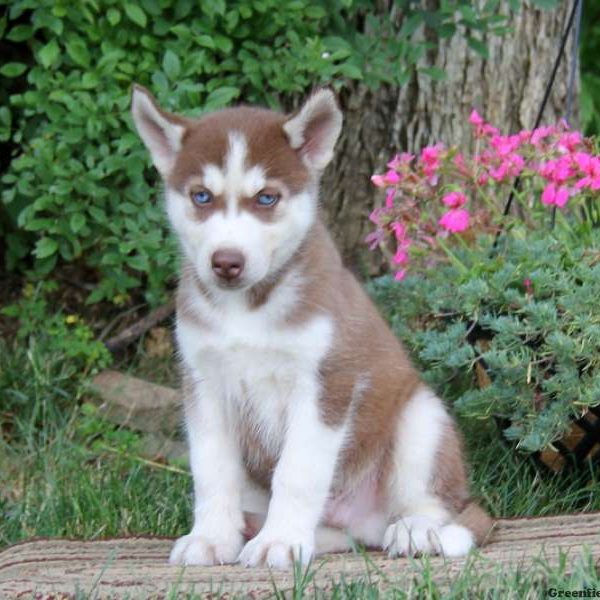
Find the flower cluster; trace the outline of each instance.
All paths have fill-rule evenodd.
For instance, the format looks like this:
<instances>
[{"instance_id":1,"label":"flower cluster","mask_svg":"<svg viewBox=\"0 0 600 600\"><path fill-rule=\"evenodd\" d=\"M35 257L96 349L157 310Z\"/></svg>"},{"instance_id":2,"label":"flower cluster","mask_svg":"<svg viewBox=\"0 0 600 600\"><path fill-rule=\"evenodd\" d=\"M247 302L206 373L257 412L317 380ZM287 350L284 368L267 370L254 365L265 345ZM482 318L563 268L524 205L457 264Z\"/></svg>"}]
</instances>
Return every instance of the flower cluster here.
<instances>
[{"instance_id":1,"label":"flower cluster","mask_svg":"<svg viewBox=\"0 0 600 600\"><path fill-rule=\"evenodd\" d=\"M575 197L600 196L600 157L592 151L592 143L579 132L570 130L565 122L532 130L525 130L513 135L502 135L498 129L487 122L474 109L469 118L475 138L475 152L471 155L461 154L456 147L450 148L437 144L424 148L418 156L406 153L398 154L389 162L385 173L372 175L371 182L386 191L383 205L374 209L370 217L376 228L365 239L371 249L380 248L387 254L398 281L405 277L411 254L421 249L427 250L429 264L433 264L436 249L441 254L450 252L444 240L453 234L462 234L476 227L478 231L493 231L500 224L493 219L500 213L499 208L508 195L517 177L522 181L521 189L526 191L530 209L535 209L533 199L539 199L542 205L563 208Z\"/></svg>"}]
</instances>

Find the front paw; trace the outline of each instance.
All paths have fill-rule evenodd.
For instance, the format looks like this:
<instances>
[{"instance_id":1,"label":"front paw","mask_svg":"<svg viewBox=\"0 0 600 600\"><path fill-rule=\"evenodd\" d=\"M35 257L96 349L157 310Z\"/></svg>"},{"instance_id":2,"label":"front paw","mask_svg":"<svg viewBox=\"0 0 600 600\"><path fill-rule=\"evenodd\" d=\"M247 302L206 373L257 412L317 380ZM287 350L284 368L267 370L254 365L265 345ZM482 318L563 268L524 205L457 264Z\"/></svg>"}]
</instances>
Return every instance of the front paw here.
<instances>
[{"instance_id":1,"label":"front paw","mask_svg":"<svg viewBox=\"0 0 600 600\"><path fill-rule=\"evenodd\" d=\"M438 554L448 557L455 557L464 556L474 545L473 537L470 531L464 527L453 523L443 525L438 521L426 516L412 515L401 519L389 526L384 534L383 548L388 551L389 557L404 556L411 556L427 554Z\"/></svg>"},{"instance_id":2,"label":"front paw","mask_svg":"<svg viewBox=\"0 0 600 600\"><path fill-rule=\"evenodd\" d=\"M227 564L236 562L238 556L243 545L243 538L241 533L234 532L228 536L218 537L220 538L211 537L211 538L191 533L180 538L176 541L170 555L169 562L174 565L198 565L209 566Z\"/></svg>"},{"instance_id":3,"label":"front paw","mask_svg":"<svg viewBox=\"0 0 600 600\"><path fill-rule=\"evenodd\" d=\"M276 569L287 569L296 561L306 566L310 561L314 552L314 541L307 536L291 536L283 534L279 535L261 531L257 536L246 543L238 559L241 564L246 567L264 565Z\"/></svg>"}]
</instances>

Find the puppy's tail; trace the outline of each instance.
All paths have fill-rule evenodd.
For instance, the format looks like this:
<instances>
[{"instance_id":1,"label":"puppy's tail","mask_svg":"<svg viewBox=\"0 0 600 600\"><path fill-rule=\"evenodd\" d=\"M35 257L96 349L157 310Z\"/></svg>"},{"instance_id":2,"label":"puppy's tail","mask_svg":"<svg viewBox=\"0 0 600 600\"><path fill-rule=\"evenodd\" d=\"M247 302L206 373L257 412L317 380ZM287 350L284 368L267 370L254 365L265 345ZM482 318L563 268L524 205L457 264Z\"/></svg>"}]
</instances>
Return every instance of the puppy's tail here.
<instances>
[{"instance_id":1,"label":"puppy's tail","mask_svg":"<svg viewBox=\"0 0 600 600\"><path fill-rule=\"evenodd\" d=\"M484 545L490 537L494 526L494 521L483 508L473 501L470 501L454 520L457 525L464 527L470 531L474 539L475 543L479 546Z\"/></svg>"}]
</instances>

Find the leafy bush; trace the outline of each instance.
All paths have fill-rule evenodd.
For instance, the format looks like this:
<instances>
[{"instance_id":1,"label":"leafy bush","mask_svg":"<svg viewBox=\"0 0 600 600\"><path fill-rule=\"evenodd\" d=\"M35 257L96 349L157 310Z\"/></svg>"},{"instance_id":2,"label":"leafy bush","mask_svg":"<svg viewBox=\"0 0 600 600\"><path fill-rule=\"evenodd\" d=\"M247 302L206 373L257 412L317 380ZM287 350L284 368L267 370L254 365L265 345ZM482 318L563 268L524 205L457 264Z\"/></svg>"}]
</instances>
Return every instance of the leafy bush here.
<instances>
[{"instance_id":1,"label":"leafy bush","mask_svg":"<svg viewBox=\"0 0 600 600\"><path fill-rule=\"evenodd\" d=\"M600 131L600 76L597 69L597 58L600 51L600 5L594 0L584 0L583 5L583 10L581 27L580 50L581 94L581 118L583 128L588 135L598 135Z\"/></svg>"},{"instance_id":2,"label":"leafy bush","mask_svg":"<svg viewBox=\"0 0 600 600\"><path fill-rule=\"evenodd\" d=\"M129 115L129 90L134 80L151 88L163 106L192 114L221 107L234 100L277 106L280 94L294 94L322 81L338 86L351 78L371 84L406 82L416 61L431 45L430 41L415 42L415 32L424 26L444 37L459 31L468 36L473 49L486 52L473 32L487 29L502 33L506 22L497 12L497 3L488 3L480 11L464 1L450 2L437 11L424 11L408 2L398 3L403 17L399 29L388 15L373 15L372 3L353 0L310 1L246 0L195 3L191 0L100 1L91 3L64 3L53 0L0 0L8 7L0 23L0 39L7 61L0 69L0 103L0 141L9 141L14 154L2 179L4 211L0 224L6 236L8 268L33 266L33 275L46 276L60 261L78 264L100 282L88 299L124 302L129 292L143 287L148 302L159 302L173 273L176 251L166 229L163 213L158 203L159 189L147 155L133 132ZM429 72L435 78L444 74Z\"/></svg>"},{"instance_id":3,"label":"leafy bush","mask_svg":"<svg viewBox=\"0 0 600 600\"><path fill-rule=\"evenodd\" d=\"M511 426L503 432L507 438L518 441L518 447L526 452L540 450L563 435L570 427L570 419L600 401L600 312L597 305L600 294L600 231L591 229L583 236L561 240L542 232L510 237L504 249L494 258L490 258L491 239L479 238L476 253L465 247L456 254L465 270L454 263L429 270L426 278L410 275L400 284L388 277L375 281L372 288L375 297L387 310L397 333L403 338L425 370L425 377L453 400L460 414L478 419L494 416L511 421ZM477 372L483 364L492 382L486 387L480 387Z\"/></svg>"}]
</instances>

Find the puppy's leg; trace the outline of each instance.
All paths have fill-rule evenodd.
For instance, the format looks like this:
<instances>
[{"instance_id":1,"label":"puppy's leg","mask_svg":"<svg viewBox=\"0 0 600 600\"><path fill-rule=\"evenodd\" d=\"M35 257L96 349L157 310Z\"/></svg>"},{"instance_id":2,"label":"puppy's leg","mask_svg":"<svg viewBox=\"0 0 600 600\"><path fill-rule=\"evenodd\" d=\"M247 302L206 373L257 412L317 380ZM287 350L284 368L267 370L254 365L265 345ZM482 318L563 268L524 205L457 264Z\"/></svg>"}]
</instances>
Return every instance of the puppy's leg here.
<instances>
[{"instance_id":1,"label":"puppy's leg","mask_svg":"<svg viewBox=\"0 0 600 600\"><path fill-rule=\"evenodd\" d=\"M389 490L391 523L384 534L383 546L391 556L431 553L449 556L462 556L469 551L491 524L489 517L480 509L473 511L474 505L469 503L466 477L459 440L453 424L440 399L429 389L422 387L415 393L401 413ZM470 515L476 515L477 519L461 519L462 511L466 513L469 506Z\"/></svg>"},{"instance_id":2,"label":"puppy's leg","mask_svg":"<svg viewBox=\"0 0 600 600\"><path fill-rule=\"evenodd\" d=\"M331 485L338 454L344 438L345 428L332 429L321 422L318 403L320 387L315 377L306 376L298 382L289 404L290 408L287 418L287 429L282 452L272 479L272 495L265 523L258 535L247 543L239 557L240 562L248 567L264 563L275 568L287 568L295 558L305 564L309 562L314 552L315 544L315 531L323 510Z\"/></svg>"},{"instance_id":3,"label":"puppy's leg","mask_svg":"<svg viewBox=\"0 0 600 600\"><path fill-rule=\"evenodd\" d=\"M265 523L268 508L269 496L268 492L249 482L242 493L242 504L245 522L245 537L251 539L258 533ZM354 547L352 539L348 532L338 528L328 527L319 525L315 533L315 554L348 551Z\"/></svg>"},{"instance_id":4,"label":"puppy's leg","mask_svg":"<svg viewBox=\"0 0 600 600\"><path fill-rule=\"evenodd\" d=\"M220 397L218 386L208 380L202 381L188 373L184 383L185 393L185 415L190 451L190 461L194 484L194 524L191 533L178 539L170 555L171 564L190 564L209 565L235 562L243 544L244 521L241 506L241 489L244 477L240 453L235 436L225 416L224 399Z\"/></svg>"}]
</instances>

